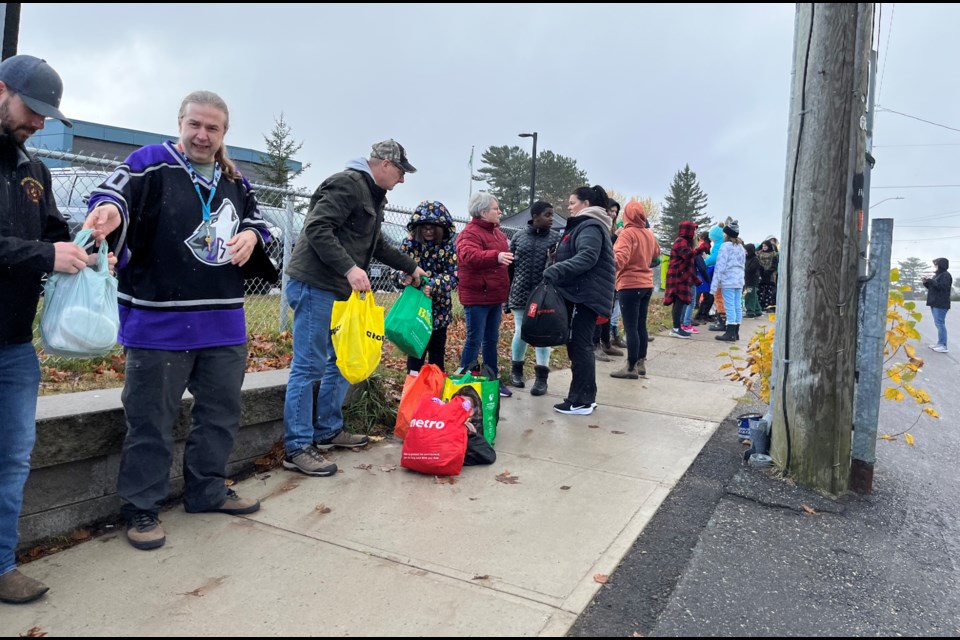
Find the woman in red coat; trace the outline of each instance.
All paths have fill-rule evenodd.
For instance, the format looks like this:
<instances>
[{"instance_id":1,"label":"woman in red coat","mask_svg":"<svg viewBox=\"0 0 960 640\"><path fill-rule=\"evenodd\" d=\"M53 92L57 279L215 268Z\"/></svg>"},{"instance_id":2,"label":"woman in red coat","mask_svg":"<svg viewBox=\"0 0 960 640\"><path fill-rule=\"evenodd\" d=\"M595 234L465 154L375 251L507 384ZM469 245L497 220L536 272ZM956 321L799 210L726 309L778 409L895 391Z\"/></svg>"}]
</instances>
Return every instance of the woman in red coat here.
<instances>
[{"instance_id":1,"label":"woman in red coat","mask_svg":"<svg viewBox=\"0 0 960 640\"><path fill-rule=\"evenodd\" d=\"M488 193L480 191L471 197L468 207L471 219L463 231L457 236L456 243L459 267L459 299L464 308L467 330L460 362L461 368L465 369L473 366L482 350L483 362L491 371L494 376L498 376L497 349L503 303L508 299L510 287L508 267L513 262L513 254L509 252L508 240L499 227L501 212L497 199ZM500 392L503 397L512 395L508 387L501 385Z\"/></svg>"}]
</instances>

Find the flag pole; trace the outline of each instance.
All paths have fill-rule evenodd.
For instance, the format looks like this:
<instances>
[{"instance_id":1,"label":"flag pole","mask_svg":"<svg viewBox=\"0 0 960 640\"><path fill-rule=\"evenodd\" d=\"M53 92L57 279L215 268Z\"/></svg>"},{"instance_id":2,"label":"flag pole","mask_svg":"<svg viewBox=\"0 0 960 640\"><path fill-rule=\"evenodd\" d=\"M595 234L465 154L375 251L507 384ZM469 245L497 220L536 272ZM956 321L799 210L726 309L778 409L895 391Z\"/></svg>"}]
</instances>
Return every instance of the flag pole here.
<instances>
[{"instance_id":1,"label":"flag pole","mask_svg":"<svg viewBox=\"0 0 960 640\"><path fill-rule=\"evenodd\" d=\"M470 181L468 197L468 202L472 195L473 171L474 146L471 146L471 152L470 159L468 165L469 170L470 174Z\"/></svg>"}]
</instances>

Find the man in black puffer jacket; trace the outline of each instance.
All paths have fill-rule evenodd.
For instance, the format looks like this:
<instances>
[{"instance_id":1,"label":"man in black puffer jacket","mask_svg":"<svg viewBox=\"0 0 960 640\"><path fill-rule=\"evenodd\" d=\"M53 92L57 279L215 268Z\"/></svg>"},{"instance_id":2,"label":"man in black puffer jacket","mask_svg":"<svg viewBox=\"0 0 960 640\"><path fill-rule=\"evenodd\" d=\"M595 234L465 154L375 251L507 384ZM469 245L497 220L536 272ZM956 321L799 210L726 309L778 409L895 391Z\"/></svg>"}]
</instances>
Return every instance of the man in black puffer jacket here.
<instances>
[{"instance_id":1,"label":"man in black puffer jacket","mask_svg":"<svg viewBox=\"0 0 960 640\"><path fill-rule=\"evenodd\" d=\"M510 250L514 256L514 262L510 265L511 287L508 304L510 309L514 310L515 332L512 343L511 385L524 388L523 368L527 344L521 337L521 327L523 314L533 289L542 282L544 269L547 264L549 250L560 241L560 233L552 229L554 211L552 204L538 200L531 208L531 219L524 230L517 233L511 241ZM536 355L536 379L530 395L538 396L546 393L551 349L547 347L539 347L535 349Z\"/></svg>"}]
</instances>

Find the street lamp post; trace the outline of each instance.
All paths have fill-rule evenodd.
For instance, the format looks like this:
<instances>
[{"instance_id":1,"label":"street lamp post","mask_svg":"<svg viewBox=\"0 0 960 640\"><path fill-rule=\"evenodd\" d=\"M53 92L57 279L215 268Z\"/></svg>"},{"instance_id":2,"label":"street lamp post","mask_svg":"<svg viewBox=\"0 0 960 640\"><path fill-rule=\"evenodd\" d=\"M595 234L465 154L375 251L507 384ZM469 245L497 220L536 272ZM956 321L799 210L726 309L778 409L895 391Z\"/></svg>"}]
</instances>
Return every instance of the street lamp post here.
<instances>
[{"instance_id":1,"label":"street lamp post","mask_svg":"<svg viewBox=\"0 0 960 640\"><path fill-rule=\"evenodd\" d=\"M898 197L889 197L879 201L879 202L869 205L870 209L874 209L882 203L891 200L901 200L905 199L905 198L901 196L896 196Z\"/></svg>"},{"instance_id":2,"label":"street lamp post","mask_svg":"<svg viewBox=\"0 0 960 640\"><path fill-rule=\"evenodd\" d=\"M530 208L532 209L535 199L536 173L537 149L537 132L525 133L517 134L521 137L532 137L533 141L532 154L531 180L530 189Z\"/></svg>"}]
</instances>

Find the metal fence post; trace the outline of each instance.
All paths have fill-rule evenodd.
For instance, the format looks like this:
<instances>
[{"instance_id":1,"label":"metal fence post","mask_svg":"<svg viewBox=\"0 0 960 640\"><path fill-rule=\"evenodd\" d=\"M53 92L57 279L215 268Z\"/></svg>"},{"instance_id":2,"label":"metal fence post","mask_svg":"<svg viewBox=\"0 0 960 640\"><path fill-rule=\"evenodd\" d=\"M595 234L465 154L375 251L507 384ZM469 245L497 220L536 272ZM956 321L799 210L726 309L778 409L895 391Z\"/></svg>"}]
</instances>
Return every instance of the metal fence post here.
<instances>
[{"instance_id":1,"label":"metal fence post","mask_svg":"<svg viewBox=\"0 0 960 640\"><path fill-rule=\"evenodd\" d=\"M883 374L883 351L885 340L893 228L893 219L872 219L868 267L868 275L863 285L862 326L858 336L857 361L858 380L854 401L854 430L852 446L851 487L857 493L872 494L873 471L876 460L876 443Z\"/></svg>"},{"instance_id":2,"label":"metal fence post","mask_svg":"<svg viewBox=\"0 0 960 640\"><path fill-rule=\"evenodd\" d=\"M292 252L292 235L294 231L294 202L295 196L289 192L285 197L286 207L286 216L284 220L284 228L283 253L281 279L281 292L279 304L279 312L280 316L279 325L279 332L283 332L288 329L289 319L289 305L286 295L288 279L286 268Z\"/></svg>"}]
</instances>

